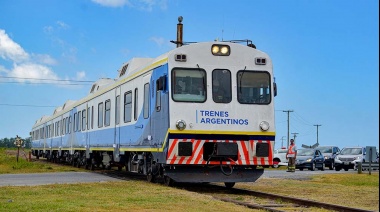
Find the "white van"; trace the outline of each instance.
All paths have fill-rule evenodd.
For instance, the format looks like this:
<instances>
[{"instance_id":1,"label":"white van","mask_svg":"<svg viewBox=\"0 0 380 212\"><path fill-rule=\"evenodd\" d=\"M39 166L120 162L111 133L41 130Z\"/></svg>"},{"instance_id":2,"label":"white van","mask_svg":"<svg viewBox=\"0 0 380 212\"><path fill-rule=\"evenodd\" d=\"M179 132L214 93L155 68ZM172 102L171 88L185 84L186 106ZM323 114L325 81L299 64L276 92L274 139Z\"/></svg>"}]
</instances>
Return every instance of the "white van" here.
<instances>
[{"instance_id":1,"label":"white van","mask_svg":"<svg viewBox=\"0 0 380 212\"><path fill-rule=\"evenodd\" d=\"M288 161L286 159L286 154L288 150L286 149L278 149L274 151L273 164L272 168L278 168L280 166L288 166Z\"/></svg>"}]
</instances>

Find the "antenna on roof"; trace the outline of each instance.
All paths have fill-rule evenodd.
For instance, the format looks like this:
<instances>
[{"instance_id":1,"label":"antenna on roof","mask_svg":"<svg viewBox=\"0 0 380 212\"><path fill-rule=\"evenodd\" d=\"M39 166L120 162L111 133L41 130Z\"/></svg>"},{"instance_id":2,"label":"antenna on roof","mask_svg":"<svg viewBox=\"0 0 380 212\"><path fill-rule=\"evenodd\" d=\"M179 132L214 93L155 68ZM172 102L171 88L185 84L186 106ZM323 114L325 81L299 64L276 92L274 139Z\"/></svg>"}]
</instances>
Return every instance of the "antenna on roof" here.
<instances>
[{"instance_id":1,"label":"antenna on roof","mask_svg":"<svg viewBox=\"0 0 380 212\"><path fill-rule=\"evenodd\" d=\"M183 23L182 25L183 17L181 16L178 17L177 32L177 48L182 46L183 44Z\"/></svg>"},{"instance_id":2,"label":"antenna on roof","mask_svg":"<svg viewBox=\"0 0 380 212\"><path fill-rule=\"evenodd\" d=\"M181 16L178 17L177 32L177 40L175 41L172 40L169 42L174 43L177 45L177 48L182 46L183 44L183 23L182 25L183 17Z\"/></svg>"}]
</instances>

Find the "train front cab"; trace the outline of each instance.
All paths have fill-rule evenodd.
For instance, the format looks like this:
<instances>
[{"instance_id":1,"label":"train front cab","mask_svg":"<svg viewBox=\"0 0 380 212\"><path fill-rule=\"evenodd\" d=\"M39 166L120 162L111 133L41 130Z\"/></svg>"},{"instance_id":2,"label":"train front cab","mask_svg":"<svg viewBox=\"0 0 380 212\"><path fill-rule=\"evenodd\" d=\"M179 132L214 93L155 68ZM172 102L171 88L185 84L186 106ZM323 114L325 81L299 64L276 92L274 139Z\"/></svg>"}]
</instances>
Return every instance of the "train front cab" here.
<instances>
[{"instance_id":1,"label":"train front cab","mask_svg":"<svg viewBox=\"0 0 380 212\"><path fill-rule=\"evenodd\" d=\"M231 53L228 57L210 54L210 49L215 46L211 43L193 45L191 46L178 48L187 54L173 52L173 57L169 56L170 96L169 100L170 120L169 133L166 148L166 160L165 175L167 179L182 182L225 182L228 187L237 182L255 182L263 173L262 167L267 167L273 164L273 149L275 137L274 108L274 103L273 99L275 86L272 78L272 67L270 59L266 54L249 47L244 47L238 44L227 44ZM181 61L177 58L187 58ZM219 93L223 88L224 94Z\"/></svg>"}]
</instances>

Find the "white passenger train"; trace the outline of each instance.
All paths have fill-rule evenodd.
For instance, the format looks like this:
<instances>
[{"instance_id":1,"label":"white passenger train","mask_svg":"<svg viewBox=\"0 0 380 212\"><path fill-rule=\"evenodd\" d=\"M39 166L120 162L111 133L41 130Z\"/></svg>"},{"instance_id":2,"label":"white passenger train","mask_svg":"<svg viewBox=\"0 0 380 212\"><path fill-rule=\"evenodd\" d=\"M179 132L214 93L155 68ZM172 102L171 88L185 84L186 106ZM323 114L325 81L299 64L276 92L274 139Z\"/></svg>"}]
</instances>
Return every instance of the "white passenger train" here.
<instances>
[{"instance_id":1,"label":"white passenger train","mask_svg":"<svg viewBox=\"0 0 380 212\"><path fill-rule=\"evenodd\" d=\"M272 69L272 61L267 54L259 50L248 40L243 41L248 45L242 45L240 41L192 43L182 46L182 22L177 25L180 31L176 42L178 47L156 58L134 58L122 66L117 79L101 79L94 83L88 95L77 101L68 101L61 107L56 108L53 114L37 120L31 131L32 143L32 154L55 162L60 161L92 169L100 167L105 168L116 166L129 172L137 172L147 176L148 181L153 181L158 177L163 177L165 183L169 185L174 182L223 182L230 188L237 182L255 182L262 174L264 169L258 168L273 165L273 150L275 138L274 101L276 90Z\"/></svg>"}]
</instances>

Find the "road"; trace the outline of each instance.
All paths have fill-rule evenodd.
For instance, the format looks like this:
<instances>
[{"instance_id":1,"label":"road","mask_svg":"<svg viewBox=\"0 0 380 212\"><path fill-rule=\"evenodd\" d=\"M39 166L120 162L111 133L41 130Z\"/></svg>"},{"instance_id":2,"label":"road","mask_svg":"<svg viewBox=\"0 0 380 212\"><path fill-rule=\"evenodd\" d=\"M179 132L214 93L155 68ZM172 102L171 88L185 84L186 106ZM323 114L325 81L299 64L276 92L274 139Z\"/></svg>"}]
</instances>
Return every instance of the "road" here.
<instances>
[{"instance_id":1,"label":"road","mask_svg":"<svg viewBox=\"0 0 380 212\"><path fill-rule=\"evenodd\" d=\"M94 182L117 181L121 181L118 179L106 176L101 174L88 172L56 172L52 173L44 173L22 174L0 174L0 186L30 186L52 184L65 184L83 182Z\"/></svg>"},{"instance_id":2,"label":"road","mask_svg":"<svg viewBox=\"0 0 380 212\"><path fill-rule=\"evenodd\" d=\"M73 183L96 182L117 181L121 181L121 179L118 179L104 175L92 172L56 172L52 173L44 173L22 174L0 174L0 186L30 186L52 184L66 184ZM312 175L319 174L337 174L354 173L358 172L353 170L345 171L326 170L324 171L296 171L295 173L287 172L284 170L278 170L268 169L260 178L274 178L293 179L304 180L309 179ZM362 173L369 173L367 171ZM379 172L378 171L371 171L373 172Z\"/></svg>"}]
</instances>

